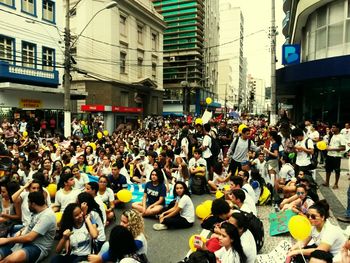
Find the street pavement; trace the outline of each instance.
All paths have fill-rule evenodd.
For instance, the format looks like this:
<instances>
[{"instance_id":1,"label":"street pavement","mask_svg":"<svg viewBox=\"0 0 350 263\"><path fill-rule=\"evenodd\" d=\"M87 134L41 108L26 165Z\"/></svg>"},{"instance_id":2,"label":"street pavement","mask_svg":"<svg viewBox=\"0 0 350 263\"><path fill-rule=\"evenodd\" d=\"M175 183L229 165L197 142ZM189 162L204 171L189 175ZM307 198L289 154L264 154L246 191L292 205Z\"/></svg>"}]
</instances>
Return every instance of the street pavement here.
<instances>
[{"instance_id":1,"label":"street pavement","mask_svg":"<svg viewBox=\"0 0 350 263\"><path fill-rule=\"evenodd\" d=\"M148 257L151 263L176 263L184 258L189 250L188 239L194 234L200 234L202 230L199 219L197 217L193 227L188 229L180 230L171 230L155 231L152 227L154 223L158 223L156 219L145 218L145 230L148 243ZM343 158L342 163L341 177L339 185L339 189L335 190L331 188L320 186L324 182L325 174L324 168L320 165L317 170L316 180L319 187L318 191L321 199L326 198L330 205L331 209L331 221L335 224L340 223L334 218L337 216L344 215L347 204L347 191L349 184L349 177L347 174L348 160ZM258 209L259 218L263 221L265 233L265 243L260 253L269 253L281 240L286 239L292 242L292 239L289 234L271 237L269 235L269 228L268 215L275 210L270 206L260 206ZM193 195L192 198L195 207L206 200L211 200L215 199L215 195L203 195L201 196ZM116 223L119 223L120 215L122 210L116 209L116 215L117 219ZM50 262L50 258L54 255L54 249L53 247L51 254L44 262ZM107 227L107 233L109 236L109 233L114 224ZM338 224L344 229L348 225L344 223ZM333 185L334 173L331 182L331 186ZM128 203L125 208L131 208Z\"/></svg>"}]
</instances>

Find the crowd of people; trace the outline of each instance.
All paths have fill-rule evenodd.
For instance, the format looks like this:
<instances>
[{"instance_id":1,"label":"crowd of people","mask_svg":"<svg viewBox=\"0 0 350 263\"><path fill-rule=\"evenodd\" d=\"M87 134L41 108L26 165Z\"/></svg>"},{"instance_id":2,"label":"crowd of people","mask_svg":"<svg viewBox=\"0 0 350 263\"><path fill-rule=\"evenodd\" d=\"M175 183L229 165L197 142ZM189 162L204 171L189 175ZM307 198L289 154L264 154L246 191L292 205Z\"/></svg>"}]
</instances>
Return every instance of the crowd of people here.
<instances>
[{"instance_id":1,"label":"crowd of people","mask_svg":"<svg viewBox=\"0 0 350 263\"><path fill-rule=\"evenodd\" d=\"M53 134L50 138L37 136L23 128L25 118L18 124L3 120L1 125L0 164L1 197L0 202L0 262L37 262L47 257L54 245L56 254L50 262L147 262L147 240L144 228L144 217L156 218L158 222L152 226L155 231L193 227L196 214L191 195L213 194L222 193L211 205L210 215L202 220L201 226L212 233L206 243L195 241L197 250L190 257L187 262L202 262L204 256L208 262L234 263L253 263L264 242L263 226L258 217L257 205L271 205L276 212L289 210L308 219L312 226L311 236L293 246L286 256L296 262L317 258L326 262L348 262L350 245L341 230L329 221L329 203L318 198L315 168L325 161L326 181L322 187L332 187L337 191L339 184L341 158L345 156L350 142L350 128L348 123L343 129L337 124L328 125L306 121L296 126L283 117L276 126L269 126L267 120L256 118L244 118L239 121L213 120L203 124L203 119L173 119L147 118L139 129L119 126L111 135L100 125L94 132L84 131L85 120L73 120L73 136L69 138ZM142 199L132 203L131 208L125 210L125 203L117 197L120 191L131 188L142 193ZM349 206L344 217L339 217L339 221L350 222L350 211ZM121 218L116 219L115 209L122 209ZM168 204L165 199L171 192L174 199ZM321 140L328 146L324 149L317 145ZM113 227L108 238L106 227ZM333 181L332 172L336 175Z\"/></svg>"}]
</instances>

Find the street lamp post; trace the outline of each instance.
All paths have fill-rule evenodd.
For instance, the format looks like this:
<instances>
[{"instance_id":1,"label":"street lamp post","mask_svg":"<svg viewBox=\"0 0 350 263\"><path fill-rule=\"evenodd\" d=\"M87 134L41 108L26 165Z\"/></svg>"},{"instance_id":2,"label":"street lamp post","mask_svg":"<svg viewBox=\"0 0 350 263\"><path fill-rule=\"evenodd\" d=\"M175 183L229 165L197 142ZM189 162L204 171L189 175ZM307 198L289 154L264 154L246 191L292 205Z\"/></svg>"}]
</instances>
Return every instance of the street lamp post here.
<instances>
[{"instance_id":1,"label":"street lamp post","mask_svg":"<svg viewBox=\"0 0 350 263\"><path fill-rule=\"evenodd\" d=\"M65 49L64 56L65 54L64 65L64 136L67 137L71 136L71 104L70 100L71 78L70 74L71 70L71 47L76 43L78 39L82 34L95 17L103 10L112 8L117 6L117 2L113 1L109 3L104 7L93 15L92 17L75 39L75 40L71 45L70 26L70 0L65 1L66 6L65 27Z\"/></svg>"},{"instance_id":2,"label":"street lamp post","mask_svg":"<svg viewBox=\"0 0 350 263\"><path fill-rule=\"evenodd\" d=\"M277 105L276 98L276 37L275 16L275 0L271 0L271 27L270 31L271 43L271 106L270 121L271 125L275 125L277 121L277 114L276 110L277 108L276 103Z\"/></svg>"}]
</instances>

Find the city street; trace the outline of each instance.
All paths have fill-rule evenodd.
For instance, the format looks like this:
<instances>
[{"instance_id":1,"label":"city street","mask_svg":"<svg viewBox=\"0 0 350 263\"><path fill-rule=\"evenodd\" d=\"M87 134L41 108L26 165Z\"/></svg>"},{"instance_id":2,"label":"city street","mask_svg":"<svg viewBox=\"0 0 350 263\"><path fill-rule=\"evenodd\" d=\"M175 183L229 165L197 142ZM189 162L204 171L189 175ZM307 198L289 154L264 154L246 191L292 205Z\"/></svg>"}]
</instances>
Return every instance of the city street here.
<instances>
[{"instance_id":1,"label":"city street","mask_svg":"<svg viewBox=\"0 0 350 263\"><path fill-rule=\"evenodd\" d=\"M145 219L145 230L148 243L148 257L151 263L176 263L185 257L189 250L188 239L194 234L200 234L202 230L198 217L193 227L189 229L181 230L171 230L155 231L152 227L154 223L157 223L156 219ZM321 186L319 188L320 199L325 198L330 203L332 218L331 216L331 221L336 224L340 223L335 218L335 216L343 215L346 207L346 193L349 182L346 169L347 165L347 160L343 158L342 163L342 168L341 177L339 185L339 189L335 190ZM269 253L281 240L285 239L292 240L289 234L271 237L269 235L269 227L268 216L274 209L270 206L260 206L258 209L259 218L263 221L265 233L265 242L263 247L261 253ZM195 207L199 204L206 200L215 199L214 195L193 195L192 198ZM319 186L323 182L325 175L324 169L320 167L317 171L317 182ZM116 212L117 218L117 222L119 222L120 215L122 210L117 209ZM348 225L344 223L338 224L344 229ZM107 232L109 233L112 227L112 226L107 227ZM54 247L50 255L54 255ZM44 262L50 262L49 257ZM126 207L130 207L129 203Z\"/></svg>"}]
</instances>

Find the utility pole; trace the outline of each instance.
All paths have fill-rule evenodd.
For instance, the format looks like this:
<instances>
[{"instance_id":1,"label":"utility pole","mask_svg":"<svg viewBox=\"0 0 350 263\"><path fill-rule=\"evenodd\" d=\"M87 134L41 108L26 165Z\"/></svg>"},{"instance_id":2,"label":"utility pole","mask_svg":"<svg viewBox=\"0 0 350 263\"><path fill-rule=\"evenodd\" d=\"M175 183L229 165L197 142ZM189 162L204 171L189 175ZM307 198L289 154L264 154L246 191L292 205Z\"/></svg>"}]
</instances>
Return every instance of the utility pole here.
<instances>
[{"instance_id":1,"label":"utility pole","mask_svg":"<svg viewBox=\"0 0 350 263\"><path fill-rule=\"evenodd\" d=\"M225 90L225 117L224 120L227 116L227 91L228 83L226 83Z\"/></svg>"},{"instance_id":2,"label":"utility pole","mask_svg":"<svg viewBox=\"0 0 350 263\"><path fill-rule=\"evenodd\" d=\"M270 124L274 126L277 122L277 115L276 108L277 110L276 99L276 37L275 16L275 0L271 0L271 27L270 31L271 45L271 103Z\"/></svg>"},{"instance_id":3,"label":"utility pole","mask_svg":"<svg viewBox=\"0 0 350 263\"><path fill-rule=\"evenodd\" d=\"M70 38L71 40L70 33L70 0L66 0L66 6L65 29L65 49L64 72L64 136L67 137L71 136L71 116L70 97L71 81L70 77L71 61L71 57L70 50L71 52L70 43Z\"/></svg>"}]
</instances>

